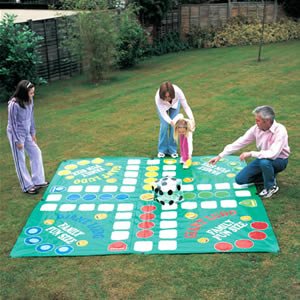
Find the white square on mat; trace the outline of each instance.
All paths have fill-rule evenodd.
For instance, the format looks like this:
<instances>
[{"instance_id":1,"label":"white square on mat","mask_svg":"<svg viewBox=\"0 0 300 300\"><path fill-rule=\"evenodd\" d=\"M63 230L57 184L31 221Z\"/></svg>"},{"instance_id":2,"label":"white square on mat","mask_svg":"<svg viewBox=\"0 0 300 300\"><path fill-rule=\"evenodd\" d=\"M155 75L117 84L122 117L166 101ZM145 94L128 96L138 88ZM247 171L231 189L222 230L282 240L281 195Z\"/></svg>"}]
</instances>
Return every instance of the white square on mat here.
<instances>
[{"instance_id":1,"label":"white square on mat","mask_svg":"<svg viewBox=\"0 0 300 300\"><path fill-rule=\"evenodd\" d=\"M134 204L132 203L124 203L122 204L118 204L117 211L132 211L134 207Z\"/></svg>"},{"instance_id":2,"label":"white square on mat","mask_svg":"<svg viewBox=\"0 0 300 300\"><path fill-rule=\"evenodd\" d=\"M178 206L177 204L168 205L170 204L166 204L161 206L162 210L175 210L179 207Z\"/></svg>"},{"instance_id":3,"label":"white square on mat","mask_svg":"<svg viewBox=\"0 0 300 300\"><path fill-rule=\"evenodd\" d=\"M235 182L233 184L233 188L235 189L239 189L248 188L249 185L248 184L244 184L240 185Z\"/></svg>"},{"instance_id":4,"label":"white square on mat","mask_svg":"<svg viewBox=\"0 0 300 300\"><path fill-rule=\"evenodd\" d=\"M172 170L176 170L176 165L164 165L163 168L163 170L168 171Z\"/></svg>"},{"instance_id":5,"label":"white square on mat","mask_svg":"<svg viewBox=\"0 0 300 300\"><path fill-rule=\"evenodd\" d=\"M78 210L81 211L91 211L95 210L95 204L80 204Z\"/></svg>"},{"instance_id":6,"label":"white square on mat","mask_svg":"<svg viewBox=\"0 0 300 300\"><path fill-rule=\"evenodd\" d=\"M59 211L66 211L64 212L69 211L74 211L76 208L76 204L63 204L59 207Z\"/></svg>"},{"instance_id":7,"label":"white square on mat","mask_svg":"<svg viewBox=\"0 0 300 300\"><path fill-rule=\"evenodd\" d=\"M217 190L224 189L230 189L230 184L228 183L217 183L216 182L215 187Z\"/></svg>"},{"instance_id":8,"label":"white square on mat","mask_svg":"<svg viewBox=\"0 0 300 300\"><path fill-rule=\"evenodd\" d=\"M201 203L200 201L201 208L206 209L213 209L217 208L217 202L215 201L202 201Z\"/></svg>"},{"instance_id":9,"label":"white square on mat","mask_svg":"<svg viewBox=\"0 0 300 300\"><path fill-rule=\"evenodd\" d=\"M46 201L60 201L62 197L62 195L60 194L49 194L46 199Z\"/></svg>"},{"instance_id":10,"label":"white square on mat","mask_svg":"<svg viewBox=\"0 0 300 300\"><path fill-rule=\"evenodd\" d=\"M81 185L71 185L70 187L69 185L67 192L81 192L83 190L83 186Z\"/></svg>"},{"instance_id":11,"label":"white square on mat","mask_svg":"<svg viewBox=\"0 0 300 300\"><path fill-rule=\"evenodd\" d=\"M147 160L147 165L159 165L160 164L160 160L158 159L154 159L152 160Z\"/></svg>"},{"instance_id":12,"label":"white square on mat","mask_svg":"<svg viewBox=\"0 0 300 300\"><path fill-rule=\"evenodd\" d=\"M85 192L92 192L96 193L100 191L100 186L98 185L88 185L87 187L86 185Z\"/></svg>"},{"instance_id":13,"label":"white square on mat","mask_svg":"<svg viewBox=\"0 0 300 300\"><path fill-rule=\"evenodd\" d=\"M194 190L194 186L192 184L188 184L186 185L182 185L182 191L193 191Z\"/></svg>"},{"instance_id":14,"label":"white square on mat","mask_svg":"<svg viewBox=\"0 0 300 300\"><path fill-rule=\"evenodd\" d=\"M120 190L122 192L128 192L128 193L136 191L135 190L135 186L122 186Z\"/></svg>"},{"instance_id":15,"label":"white square on mat","mask_svg":"<svg viewBox=\"0 0 300 300\"><path fill-rule=\"evenodd\" d=\"M165 250L176 250L177 248L177 241L175 240L171 241L170 239L170 241L166 240L163 240L159 241L158 245L158 249L162 251Z\"/></svg>"},{"instance_id":16,"label":"white square on mat","mask_svg":"<svg viewBox=\"0 0 300 300\"><path fill-rule=\"evenodd\" d=\"M160 221L160 228L164 229L169 228L177 228L177 221Z\"/></svg>"},{"instance_id":17,"label":"white square on mat","mask_svg":"<svg viewBox=\"0 0 300 300\"><path fill-rule=\"evenodd\" d=\"M126 168L126 170L131 171L138 171L140 167L139 165L127 165Z\"/></svg>"},{"instance_id":18,"label":"white square on mat","mask_svg":"<svg viewBox=\"0 0 300 300\"><path fill-rule=\"evenodd\" d=\"M177 230L173 229L169 230L160 230L159 233L159 238L162 239L172 239L177 238Z\"/></svg>"},{"instance_id":19,"label":"white square on mat","mask_svg":"<svg viewBox=\"0 0 300 300\"><path fill-rule=\"evenodd\" d=\"M98 207L98 211L104 211L108 212L109 211L113 211L114 209L114 204L99 204Z\"/></svg>"},{"instance_id":20,"label":"white square on mat","mask_svg":"<svg viewBox=\"0 0 300 300\"><path fill-rule=\"evenodd\" d=\"M127 221L116 221L113 225L113 229L116 230L128 230L130 228L131 224L131 222Z\"/></svg>"},{"instance_id":21,"label":"white square on mat","mask_svg":"<svg viewBox=\"0 0 300 300\"><path fill-rule=\"evenodd\" d=\"M129 237L129 231L113 231L111 235L111 240L127 240Z\"/></svg>"},{"instance_id":22,"label":"white square on mat","mask_svg":"<svg viewBox=\"0 0 300 300\"><path fill-rule=\"evenodd\" d=\"M134 246L134 250L136 251L143 252L151 251L153 248L153 242L151 241L139 241L135 242Z\"/></svg>"},{"instance_id":23,"label":"white square on mat","mask_svg":"<svg viewBox=\"0 0 300 300\"><path fill-rule=\"evenodd\" d=\"M247 190L237 190L239 191L235 191L236 196L239 197L247 197L251 196L251 192Z\"/></svg>"},{"instance_id":24,"label":"white square on mat","mask_svg":"<svg viewBox=\"0 0 300 300\"><path fill-rule=\"evenodd\" d=\"M212 190L212 185L210 184L198 184L197 187L198 190Z\"/></svg>"},{"instance_id":25,"label":"white square on mat","mask_svg":"<svg viewBox=\"0 0 300 300\"><path fill-rule=\"evenodd\" d=\"M132 212L118 212L117 214L116 212L115 219L131 219L132 217Z\"/></svg>"},{"instance_id":26,"label":"white square on mat","mask_svg":"<svg viewBox=\"0 0 300 300\"><path fill-rule=\"evenodd\" d=\"M177 212L175 211L164 211L166 212L161 212L161 219L176 219L177 217Z\"/></svg>"},{"instance_id":27,"label":"white square on mat","mask_svg":"<svg viewBox=\"0 0 300 300\"><path fill-rule=\"evenodd\" d=\"M165 176L175 177L176 176L176 172L174 171L163 171L162 174L163 178Z\"/></svg>"},{"instance_id":28,"label":"white square on mat","mask_svg":"<svg viewBox=\"0 0 300 300\"><path fill-rule=\"evenodd\" d=\"M107 185L109 186L104 186L102 192L116 192L118 190L118 186L112 185L111 186Z\"/></svg>"},{"instance_id":29,"label":"white square on mat","mask_svg":"<svg viewBox=\"0 0 300 300\"><path fill-rule=\"evenodd\" d=\"M193 202L189 201L191 202L185 202L181 203L181 208L184 209L196 209L197 207L197 202Z\"/></svg>"},{"instance_id":30,"label":"white square on mat","mask_svg":"<svg viewBox=\"0 0 300 300\"><path fill-rule=\"evenodd\" d=\"M141 162L141 160L139 159L129 159L128 162L128 164L133 164L134 165L142 163Z\"/></svg>"},{"instance_id":31,"label":"white square on mat","mask_svg":"<svg viewBox=\"0 0 300 300\"><path fill-rule=\"evenodd\" d=\"M126 185L136 185L137 181L137 179L135 178L124 178L123 180L123 184Z\"/></svg>"},{"instance_id":32,"label":"white square on mat","mask_svg":"<svg viewBox=\"0 0 300 300\"><path fill-rule=\"evenodd\" d=\"M138 177L138 172L136 171L125 171L124 176L125 177L129 177L134 178Z\"/></svg>"},{"instance_id":33,"label":"white square on mat","mask_svg":"<svg viewBox=\"0 0 300 300\"><path fill-rule=\"evenodd\" d=\"M57 207L57 204L43 204L40 209L40 211L55 211Z\"/></svg>"},{"instance_id":34,"label":"white square on mat","mask_svg":"<svg viewBox=\"0 0 300 300\"><path fill-rule=\"evenodd\" d=\"M233 208L237 207L237 201L235 200L221 200L221 207L226 208Z\"/></svg>"}]
</instances>

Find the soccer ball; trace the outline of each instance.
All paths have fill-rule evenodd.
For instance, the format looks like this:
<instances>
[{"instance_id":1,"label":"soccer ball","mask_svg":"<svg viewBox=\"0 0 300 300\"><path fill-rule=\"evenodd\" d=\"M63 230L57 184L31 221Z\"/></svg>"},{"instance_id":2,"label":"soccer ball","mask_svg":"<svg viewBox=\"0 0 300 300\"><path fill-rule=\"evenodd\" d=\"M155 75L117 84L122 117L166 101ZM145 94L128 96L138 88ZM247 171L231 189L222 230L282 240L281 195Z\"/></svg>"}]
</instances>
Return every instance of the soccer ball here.
<instances>
[{"instance_id":1,"label":"soccer ball","mask_svg":"<svg viewBox=\"0 0 300 300\"><path fill-rule=\"evenodd\" d=\"M183 196L182 187L182 181L181 179L177 179L173 177L166 176L156 181L152 187L152 190L154 194L154 200L158 202L163 205L167 204L170 205L180 202L184 200Z\"/></svg>"}]
</instances>

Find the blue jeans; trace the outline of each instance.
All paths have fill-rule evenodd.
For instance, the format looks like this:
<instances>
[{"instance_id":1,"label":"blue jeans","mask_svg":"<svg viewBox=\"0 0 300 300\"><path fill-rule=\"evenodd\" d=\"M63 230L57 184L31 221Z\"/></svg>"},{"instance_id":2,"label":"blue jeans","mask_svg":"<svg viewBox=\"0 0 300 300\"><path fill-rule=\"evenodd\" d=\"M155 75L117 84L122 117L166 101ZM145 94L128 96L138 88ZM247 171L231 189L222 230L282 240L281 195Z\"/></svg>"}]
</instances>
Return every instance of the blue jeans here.
<instances>
[{"instance_id":1,"label":"blue jeans","mask_svg":"<svg viewBox=\"0 0 300 300\"><path fill-rule=\"evenodd\" d=\"M167 154L172 154L177 152L177 145L175 139L174 141L173 132L174 132L173 127L166 122L163 118L158 111L160 122L159 140L158 143L158 152L161 152ZM177 109L170 108L167 112L172 120L179 112L180 110L180 103L178 103L178 105Z\"/></svg>"},{"instance_id":2,"label":"blue jeans","mask_svg":"<svg viewBox=\"0 0 300 300\"><path fill-rule=\"evenodd\" d=\"M235 179L238 184L245 184L259 182L264 182L264 188L269 189L275 185L276 185L276 174L284 170L288 163L288 159L278 158L274 160L268 159L256 159L248 164L245 168L238 173Z\"/></svg>"}]
</instances>

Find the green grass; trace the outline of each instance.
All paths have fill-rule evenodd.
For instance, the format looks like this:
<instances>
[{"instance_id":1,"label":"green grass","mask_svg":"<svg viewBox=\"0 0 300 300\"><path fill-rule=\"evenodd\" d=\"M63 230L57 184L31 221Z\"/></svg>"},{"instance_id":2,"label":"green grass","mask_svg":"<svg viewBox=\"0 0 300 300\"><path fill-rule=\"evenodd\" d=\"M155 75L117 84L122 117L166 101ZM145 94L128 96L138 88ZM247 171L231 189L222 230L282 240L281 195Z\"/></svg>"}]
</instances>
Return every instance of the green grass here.
<instances>
[{"instance_id":1,"label":"green grass","mask_svg":"<svg viewBox=\"0 0 300 300\"><path fill-rule=\"evenodd\" d=\"M110 81L97 85L88 83L83 76L57 82L38 88L35 99L35 115L39 144L42 150L47 179L51 179L59 163L63 160L74 158L102 156L155 156L159 123L154 104L154 95L161 82L168 79L180 86L185 93L196 118L197 128L194 138L194 155L211 155L219 153L227 143L238 137L255 122L251 111L257 106L265 104L272 105L277 113L277 121L287 126L292 153L287 170L279 175L280 192L271 199L264 200L265 207L278 239L281 251L277 254L257 253L239 254L163 255L126 255L62 258L31 258L11 259L9 254L23 226L40 197L23 194L20 190L5 132L7 117L7 104L0 105L1 129L1 270L1 286L0 299L226 299L296 299L299 292L299 230L297 234L299 199L299 167L300 153L299 149L300 41L263 46L263 62L256 63L258 49L254 46L192 51L152 58L131 70L114 73Z\"/></svg>"}]
</instances>

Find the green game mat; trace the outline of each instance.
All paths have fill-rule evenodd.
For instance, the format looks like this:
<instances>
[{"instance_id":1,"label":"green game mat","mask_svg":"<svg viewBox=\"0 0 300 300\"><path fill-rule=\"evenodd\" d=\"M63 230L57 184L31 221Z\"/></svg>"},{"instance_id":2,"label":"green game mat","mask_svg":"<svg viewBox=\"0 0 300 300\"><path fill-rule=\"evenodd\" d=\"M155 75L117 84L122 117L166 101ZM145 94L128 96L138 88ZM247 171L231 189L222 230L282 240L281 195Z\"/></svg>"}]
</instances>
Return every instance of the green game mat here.
<instances>
[{"instance_id":1,"label":"green game mat","mask_svg":"<svg viewBox=\"0 0 300 300\"><path fill-rule=\"evenodd\" d=\"M139 157L104 157L69 160L62 162L41 200L34 209L11 252L11 257L44 256L80 256L136 253L143 254L213 253L220 252L279 252L279 247L262 202L256 194L256 186L235 184L235 175L246 165L235 156L225 157L214 166L207 164L211 156L193 157L193 163L190 169L184 169L177 158L152 159ZM181 179L184 202L163 205L153 200L152 185L154 181L168 175Z\"/></svg>"}]
</instances>

